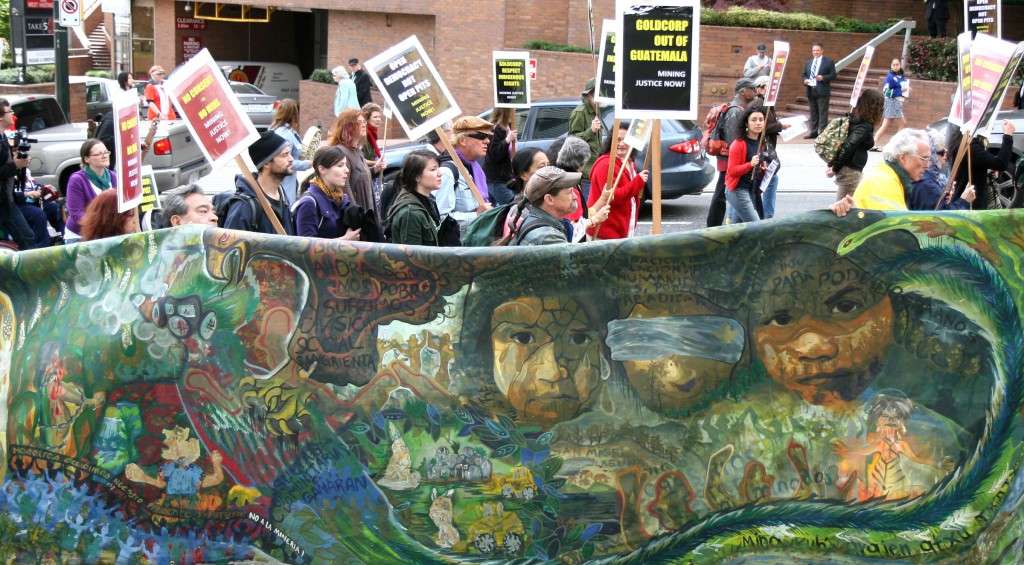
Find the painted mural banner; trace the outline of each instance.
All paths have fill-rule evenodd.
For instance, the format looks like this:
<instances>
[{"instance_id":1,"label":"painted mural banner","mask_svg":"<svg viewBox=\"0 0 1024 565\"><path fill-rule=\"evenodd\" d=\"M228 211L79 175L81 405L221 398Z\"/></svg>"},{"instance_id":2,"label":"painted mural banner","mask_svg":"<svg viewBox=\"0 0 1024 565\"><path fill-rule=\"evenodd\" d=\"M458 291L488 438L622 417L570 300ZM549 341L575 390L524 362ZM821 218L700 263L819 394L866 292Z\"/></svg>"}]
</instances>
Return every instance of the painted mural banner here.
<instances>
[{"instance_id":1,"label":"painted mural banner","mask_svg":"<svg viewBox=\"0 0 1024 565\"><path fill-rule=\"evenodd\" d=\"M644 118L655 119L697 119L699 88L699 48L700 6L695 0L616 0L615 87L615 116L624 119Z\"/></svg>"},{"instance_id":2,"label":"painted mural banner","mask_svg":"<svg viewBox=\"0 0 1024 565\"><path fill-rule=\"evenodd\" d=\"M579 563L733 563L748 558L770 563L1001 563L1020 556L1024 523L1022 326L1024 233L1019 212L887 213L860 211L840 220L825 211L774 222L576 246L451 250L269 236L190 226L0 257L0 456L0 556L5 562L216 563L273 559L287 563L442 563L512 561Z\"/></svg>"},{"instance_id":3,"label":"painted mural banner","mask_svg":"<svg viewBox=\"0 0 1024 565\"><path fill-rule=\"evenodd\" d=\"M602 24L595 82L596 89L594 95L594 100L599 103L611 105L615 103L616 82L615 75L615 65L616 21L612 19L603 19Z\"/></svg>"},{"instance_id":4,"label":"painted mural banner","mask_svg":"<svg viewBox=\"0 0 1024 565\"><path fill-rule=\"evenodd\" d=\"M377 87L396 114L409 139L419 139L427 133L458 117L461 113L460 109L418 38L411 36L365 62L365 66Z\"/></svg>"}]
</instances>

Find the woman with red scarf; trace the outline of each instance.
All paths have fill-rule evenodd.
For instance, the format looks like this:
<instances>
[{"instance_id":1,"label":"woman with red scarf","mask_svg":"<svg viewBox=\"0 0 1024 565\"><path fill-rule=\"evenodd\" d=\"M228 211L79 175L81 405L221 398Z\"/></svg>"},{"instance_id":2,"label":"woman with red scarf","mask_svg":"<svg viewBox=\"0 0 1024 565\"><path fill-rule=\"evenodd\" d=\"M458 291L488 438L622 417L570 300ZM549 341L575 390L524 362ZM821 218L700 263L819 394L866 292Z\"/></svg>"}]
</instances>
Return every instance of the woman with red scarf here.
<instances>
[{"instance_id":1,"label":"woman with red scarf","mask_svg":"<svg viewBox=\"0 0 1024 565\"><path fill-rule=\"evenodd\" d=\"M618 145L615 149L615 158L611 175L613 181L617 178L619 182L605 190L609 173L609 163L611 151L611 135L605 140L601 155L595 162L591 170L591 188L588 199L588 209L597 210L610 200L610 209L607 220L597 225L597 239L618 239L630 237L634 234L644 193L649 174L646 170L637 172L635 164L630 160L624 163L625 170L620 171L623 167L622 163L629 151L629 146L624 142L625 134L628 128L628 122L623 121L620 126ZM594 237L595 227L590 227L587 233Z\"/></svg>"},{"instance_id":2,"label":"woman with red scarf","mask_svg":"<svg viewBox=\"0 0 1024 565\"><path fill-rule=\"evenodd\" d=\"M386 167L378 141L383 125L383 113L381 107L371 102L364 105L361 110L362 114L366 121L366 135L363 147L363 155L366 161L366 166L370 170L372 185L377 207L379 209L381 205L381 195L383 191L383 178L381 174ZM386 210L381 210L381 214L386 214Z\"/></svg>"}]
</instances>

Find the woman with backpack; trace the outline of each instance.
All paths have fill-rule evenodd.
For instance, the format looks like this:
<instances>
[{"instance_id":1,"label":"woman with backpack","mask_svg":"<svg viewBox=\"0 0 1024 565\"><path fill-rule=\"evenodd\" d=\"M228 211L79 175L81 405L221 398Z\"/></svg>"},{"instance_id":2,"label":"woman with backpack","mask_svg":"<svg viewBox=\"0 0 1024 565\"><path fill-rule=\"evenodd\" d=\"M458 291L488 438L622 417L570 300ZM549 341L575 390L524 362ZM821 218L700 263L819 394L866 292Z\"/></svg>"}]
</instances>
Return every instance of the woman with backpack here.
<instances>
[{"instance_id":1,"label":"woman with backpack","mask_svg":"<svg viewBox=\"0 0 1024 565\"><path fill-rule=\"evenodd\" d=\"M868 158L868 152L875 144L874 129L881 120L883 112L883 94L874 89L865 89L861 94L856 105L849 117L849 127L847 135L825 173L830 178L834 177L837 187L837 200L841 200L846 196L852 196L859 182Z\"/></svg>"},{"instance_id":2,"label":"woman with backpack","mask_svg":"<svg viewBox=\"0 0 1024 565\"><path fill-rule=\"evenodd\" d=\"M591 188L588 199L588 208L596 210L608 203L610 207L607 220L588 229L588 233L600 239L619 239L630 237L634 234L645 189L649 174L646 170L638 172L632 159L626 161L626 157L629 153L629 148L624 139L629 124L625 121L621 121L618 144L612 157L611 134L606 138L600 155L591 169ZM612 166L611 178L619 180L614 186L606 187L609 176L609 162Z\"/></svg>"},{"instance_id":3,"label":"woman with backpack","mask_svg":"<svg viewBox=\"0 0 1024 565\"><path fill-rule=\"evenodd\" d=\"M875 137L881 142L882 136L895 121L895 130L898 131L904 128L906 124L903 111L903 105L910 92L909 80L905 76L900 59L893 59L883 85L882 92L885 98L884 103L884 122ZM874 146L871 151L880 151L880 147Z\"/></svg>"},{"instance_id":4,"label":"woman with backpack","mask_svg":"<svg viewBox=\"0 0 1024 565\"><path fill-rule=\"evenodd\" d=\"M317 150L312 161L313 174L303 183L302 190L303 195L293 206L296 225L296 235L304 237L351 240L356 241L360 239L360 229L346 225L344 212L353 204L347 193L347 185L350 172L345 152L337 146L324 146Z\"/></svg>"},{"instance_id":5,"label":"woman with backpack","mask_svg":"<svg viewBox=\"0 0 1024 565\"><path fill-rule=\"evenodd\" d=\"M436 156L432 152L420 150L409 153L406 157L398 178L399 191L387 214L385 230L390 242L397 244L435 246L440 246L438 235L441 219L437 206L431 196L441 186L441 170Z\"/></svg>"},{"instance_id":6,"label":"woman with backpack","mask_svg":"<svg viewBox=\"0 0 1024 565\"><path fill-rule=\"evenodd\" d=\"M752 222L760 219L755 203L755 192L762 179L766 165L759 150L760 137L765 127L765 116L763 108L759 106L745 110L735 139L730 146L726 172L726 198L729 205L736 215L739 223Z\"/></svg>"}]
</instances>

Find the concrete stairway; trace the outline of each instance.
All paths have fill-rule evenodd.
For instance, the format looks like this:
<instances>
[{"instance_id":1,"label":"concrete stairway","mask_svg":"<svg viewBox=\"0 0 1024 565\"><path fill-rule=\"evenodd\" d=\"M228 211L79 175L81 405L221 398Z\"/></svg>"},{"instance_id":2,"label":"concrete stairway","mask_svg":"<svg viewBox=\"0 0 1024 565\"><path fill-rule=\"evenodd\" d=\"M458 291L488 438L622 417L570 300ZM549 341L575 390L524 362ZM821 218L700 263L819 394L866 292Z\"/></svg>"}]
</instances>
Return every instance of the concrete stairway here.
<instances>
[{"instance_id":1,"label":"concrete stairway","mask_svg":"<svg viewBox=\"0 0 1024 565\"><path fill-rule=\"evenodd\" d=\"M105 24L101 21L89 34L89 46L88 50L93 69L107 70L111 68L111 55L109 39L105 29Z\"/></svg>"},{"instance_id":2,"label":"concrete stairway","mask_svg":"<svg viewBox=\"0 0 1024 565\"><path fill-rule=\"evenodd\" d=\"M829 113L830 118L849 112L851 108L850 101L859 66L853 65L839 72L837 77L832 83ZM797 97L795 102L785 105L786 114L809 114L808 98L804 95ZM879 77L885 77L886 69L871 68L868 73L864 88L877 87Z\"/></svg>"}]
</instances>

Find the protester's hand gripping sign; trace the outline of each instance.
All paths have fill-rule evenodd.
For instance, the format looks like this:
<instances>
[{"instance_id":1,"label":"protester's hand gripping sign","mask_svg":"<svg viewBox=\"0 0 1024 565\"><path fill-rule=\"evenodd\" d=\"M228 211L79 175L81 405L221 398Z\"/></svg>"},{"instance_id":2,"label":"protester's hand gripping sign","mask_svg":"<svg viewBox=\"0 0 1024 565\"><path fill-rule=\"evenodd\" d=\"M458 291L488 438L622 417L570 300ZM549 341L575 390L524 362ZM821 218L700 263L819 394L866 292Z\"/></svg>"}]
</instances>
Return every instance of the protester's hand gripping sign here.
<instances>
[{"instance_id":1,"label":"protester's hand gripping sign","mask_svg":"<svg viewBox=\"0 0 1024 565\"><path fill-rule=\"evenodd\" d=\"M595 80L595 89L594 100L599 103L611 105L615 103L616 81L615 63L616 59L615 51L616 37L616 20L604 19L602 25L601 38Z\"/></svg>"},{"instance_id":2,"label":"protester's hand gripping sign","mask_svg":"<svg viewBox=\"0 0 1024 565\"><path fill-rule=\"evenodd\" d=\"M432 130L459 116L461 112L457 104L416 36L411 36L380 54L366 61L365 67L390 107L394 109L402 127L409 139L419 139Z\"/></svg>"},{"instance_id":3,"label":"protester's hand gripping sign","mask_svg":"<svg viewBox=\"0 0 1024 565\"><path fill-rule=\"evenodd\" d=\"M695 0L616 0L616 66L615 112L617 118L696 119L698 111L699 32L700 4Z\"/></svg>"},{"instance_id":4,"label":"protester's hand gripping sign","mask_svg":"<svg viewBox=\"0 0 1024 565\"><path fill-rule=\"evenodd\" d=\"M774 41L772 63L770 78L770 82L765 96L764 107L775 107L781 88L781 83L790 51L790 43L783 41Z\"/></svg>"},{"instance_id":5,"label":"protester's hand gripping sign","mask_svg":"<svg viewBox=\"0 0 1024 565\"><path fill-rule=\"evenodd\" d=\"M266 196L241 156L253 142L259 139L259 135L218 66L207 49L203 49L174 72L164 84L164 88L211 166L215 169L233 158L246 182L253 191L262 210L278 234L283 235L287 233L271 207Z\"/></svg>"},{"instance_id":6,"label":"protester's hand gripping sign","mask_svg":"<svg viewBox=\"0 0 1024 565\"><path fill-rule=\"evenodd\" d=\"M120 92L113 95L112 106L116 129L114 139L116 157L118 213L123 213L137 206L142 198L142 182L138 103L138 98L127 92Z\"/></svg>"},{"instance_id":7,"label":"protester's hand gripping sign","mask_svg":"<svg viewBox=\"0 0 1024 565\"><path fill-rule=\"evenodd\" d=\"M875 49L874 46L868 46L866 49L860 65L850 100L850 106L855 108L859 99L868 73Z\"/></svg>"},{"instance_id":8,"label":"protester's hand gripping sign","mask_svg":"<svg viewBox=\"0 0 1024 565\"><path fill-rule=\"evenodd\" d=\"M527 77L529 58L529 52L501 51L493 51L492 58L494 74L494 108L529 108L531 101L530 81Z\"/></svg>"},{"instance_id":9,"label":"protester's hand gripping sign","mask_svg":"<svg viewBox=\"0 0 1024 565\"><path fill-rule=\"evenodd\" d=\"M164 88L208 161L216 168L243 152L258 139L259 135L218 66L206 48L172 73L164 84Z\"/></svg>"}]
</instances>

